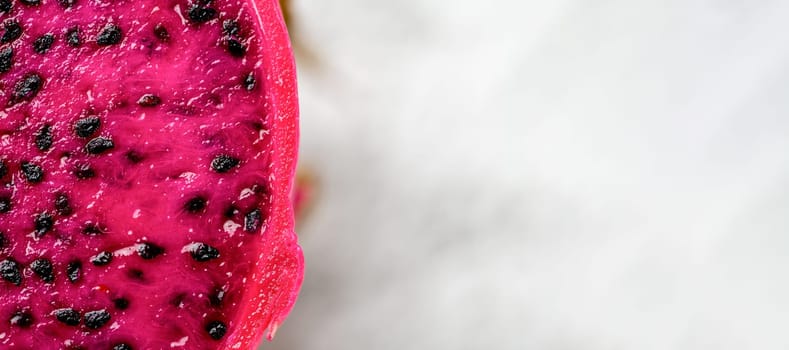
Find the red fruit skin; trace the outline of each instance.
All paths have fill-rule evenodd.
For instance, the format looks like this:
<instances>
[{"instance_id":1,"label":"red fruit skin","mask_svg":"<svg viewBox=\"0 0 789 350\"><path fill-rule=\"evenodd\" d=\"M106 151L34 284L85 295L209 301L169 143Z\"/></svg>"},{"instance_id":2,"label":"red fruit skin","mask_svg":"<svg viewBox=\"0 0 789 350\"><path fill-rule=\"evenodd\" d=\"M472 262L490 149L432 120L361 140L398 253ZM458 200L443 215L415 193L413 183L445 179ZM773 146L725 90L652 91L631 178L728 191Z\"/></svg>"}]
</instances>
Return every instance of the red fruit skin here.
<instances>
[{"instance_id":1,"label":"red fruit skin","mask_svg":"<svg viewBox=\"0 0 789 350\"><path fill-rule=\"evenodd\" d=\"M252 349L258 345L264 335L271 340L295 303L303 280L304 262L303 253L297 242L292 196L297 158L299 135L298 123L299 117L295 63L290 41L278 0L254 0L260 25L267 70L265 83L266 103L270 106L271 144L271 182L272 208L269 224L264 233L265 246L254 272L247 280L248 285L241 303L237 329L223 339L221 349Z\"/></svg>"}]
</instances>

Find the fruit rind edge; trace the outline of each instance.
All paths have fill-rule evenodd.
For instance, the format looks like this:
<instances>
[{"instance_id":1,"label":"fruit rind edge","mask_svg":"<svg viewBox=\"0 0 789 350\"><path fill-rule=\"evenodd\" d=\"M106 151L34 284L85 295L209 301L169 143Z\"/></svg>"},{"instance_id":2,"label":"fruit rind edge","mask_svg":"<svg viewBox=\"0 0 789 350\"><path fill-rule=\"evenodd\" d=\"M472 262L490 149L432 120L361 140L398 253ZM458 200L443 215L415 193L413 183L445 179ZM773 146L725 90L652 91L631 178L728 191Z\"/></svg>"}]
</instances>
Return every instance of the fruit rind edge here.
<instances>
[{"instance_id":1,"label":"fruit rind edge","mask_svg":"<svg viewBox=\"0 0 789 350\"><path fill-rule=\"evenodd\" d=\"M265 246L252 276L256 283L251 283L242 301L241 310L254 310L250 314L242 316L240 328L224 341L225 348L238 349L247 344L250 349L256 347L264 336L270 341L295 304L303 279L304 258L295 233L295 216L292 198L298 153L299 133L299 115L295 61L290 40L278 0L253 0L252 5L256 11L265 51L264 55L267 69L265 82L267 98L271 134L271 170L272 208L267 227L271 228L262 236L265 241ZM264 286L275 286L277 290L264 290Z\"/></svg>"}]
</instances>

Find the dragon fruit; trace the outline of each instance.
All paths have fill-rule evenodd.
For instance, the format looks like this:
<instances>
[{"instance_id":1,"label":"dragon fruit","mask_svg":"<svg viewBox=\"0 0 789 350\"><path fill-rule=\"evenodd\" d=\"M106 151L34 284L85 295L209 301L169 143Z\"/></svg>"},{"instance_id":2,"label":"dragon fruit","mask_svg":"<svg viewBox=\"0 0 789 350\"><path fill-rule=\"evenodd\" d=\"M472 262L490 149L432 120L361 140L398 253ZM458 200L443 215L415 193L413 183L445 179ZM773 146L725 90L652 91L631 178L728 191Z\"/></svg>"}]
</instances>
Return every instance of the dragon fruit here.
<instances>
[{"instance_id":1,"label":"dragon fruit","mask_svg":"<svg viewBox=\"0 0 789 350\"><path fill-rule=\"evenodd\" d=\"M266 334L270 339L293 305L302 280L303 258L294 233L291 193L297 144L297 112L293 58L277 0L0 0L0 251L0 349L250 349Z\"/></svg>"}]
</instances>

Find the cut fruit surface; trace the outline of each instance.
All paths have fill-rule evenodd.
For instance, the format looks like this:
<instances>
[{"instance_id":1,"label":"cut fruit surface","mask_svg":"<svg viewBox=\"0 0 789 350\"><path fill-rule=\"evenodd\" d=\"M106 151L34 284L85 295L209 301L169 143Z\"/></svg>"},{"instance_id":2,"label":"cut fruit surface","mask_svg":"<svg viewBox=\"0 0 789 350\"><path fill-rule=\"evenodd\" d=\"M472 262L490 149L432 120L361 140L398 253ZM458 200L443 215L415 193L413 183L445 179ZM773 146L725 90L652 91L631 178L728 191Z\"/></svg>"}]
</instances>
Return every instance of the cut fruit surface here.
<instances>
[{"instance_id":1,"label":"cut fruit surface","mask_svg":"<svg viewBox=\"0 0 789 350\"><path fill-rule=\"evenodd\" d=\"M265 335L272 336L292 307L302 280L303 258L296 241L291 196L298 139L298 117L294 62L277 0L50 0L28 1L0 0L0 207L0 348L17 349L250 349Z\"/></svg>"}]
</instances>

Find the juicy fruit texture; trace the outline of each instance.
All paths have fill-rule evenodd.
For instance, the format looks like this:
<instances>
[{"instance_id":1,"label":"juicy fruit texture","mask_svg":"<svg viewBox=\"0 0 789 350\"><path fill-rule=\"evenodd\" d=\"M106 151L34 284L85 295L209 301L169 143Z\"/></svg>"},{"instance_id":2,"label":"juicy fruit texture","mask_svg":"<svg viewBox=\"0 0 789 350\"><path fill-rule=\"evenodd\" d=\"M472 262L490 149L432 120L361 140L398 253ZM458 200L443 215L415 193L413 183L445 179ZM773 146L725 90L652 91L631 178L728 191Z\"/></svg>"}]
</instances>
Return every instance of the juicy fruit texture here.
<instances>
[{"instance_id":1,"label":"juicy fruit texture","mask_svg":"<svg viewBox=\"0 0 789 350\"><path fill-rule=\"evenodd\" d=\"M0 223L0 349L191 349L248 348L255 345L266 329L271 337L294 303L302 276L302 254L296 243L290 197L297 139L294 66L280 13L275 0L48 0L26 1L0 0Z\"/></svg>"}]
</instances>

